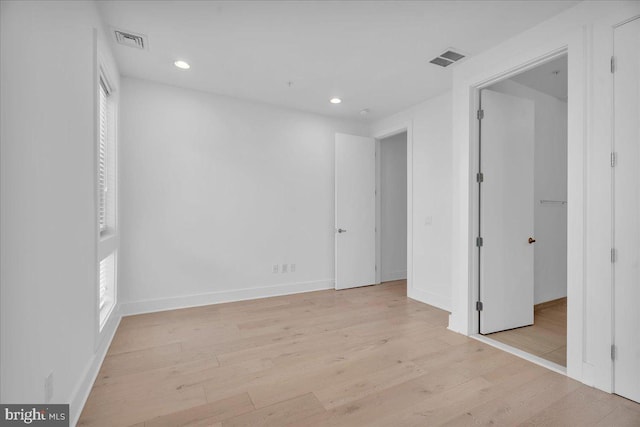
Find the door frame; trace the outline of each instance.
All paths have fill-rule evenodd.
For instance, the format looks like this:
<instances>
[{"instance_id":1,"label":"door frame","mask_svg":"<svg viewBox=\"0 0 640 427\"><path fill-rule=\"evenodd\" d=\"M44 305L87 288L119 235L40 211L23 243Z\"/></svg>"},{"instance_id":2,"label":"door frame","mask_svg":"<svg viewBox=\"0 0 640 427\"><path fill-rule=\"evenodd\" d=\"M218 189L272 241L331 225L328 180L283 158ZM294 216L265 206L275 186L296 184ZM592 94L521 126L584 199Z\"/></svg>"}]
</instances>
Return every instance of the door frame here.
<instances>
[{"instance_id":1,"label":"door frame","mask_svg":"<svg viewBox=\"0 0 640 427\"><path fill-rule=\"evenodd\" d=\"M394 126L386 128L371 135L375 140L376 148L376 240L376 265L378 266L376 270L376 281L379 285L381 279L380 270L381 255L380 226L381 207L379 190L380 186L380 140L405 132L407 133L407 139L406 143L407 153L406 165L407 171L407 263L407 296L412 298L413 292L413 129L413 122L410 120L399 123Z\"/></svg>"},{"instance_id":2,"label":"door frame","mask_svg":"<svg viewBox=\"0 0 640 427\"><path fill-rule=\"evenodd\" d=\"M480 249L476 246L475 237L480 236L480 187L475 178L479 171L480 145L480 122L477 117L477 112L481 107L480 92L499 82L568 54L570 49L565 45L560 47L510 69L499 72L470 86L471 112L470 130L472 135L469 149L470 153L469 176L471 181L469 187L469 229L471 238L468 243L468 248L470 260L470 275L469 282L470 288L468 304L469 320L469 335L479 336L483 342L493 343L492 338L480 335L480 312L476 310L476 301L480 301ZM565 374L569 371L569 364L575 362L569 360L569 337L583 329L568 319L567 324L567 370L559 369L543 359L522 351L512 352L533 362L547 367L551 367L557 372ZM569 276L567 282L567 313L574 308L569 290ZM568 157L568 167L571 167L571 151ZM506 349L504 345L498 345L501 349ZM571 252L571 245L568 245L568 251ZM573 195L569 191L568 199Z\"/></svg>"},{"instance_id":3,"label":"door frame","mask_svg":"<svg viewBox=\"0 0 640 427\"><path fill-rule=\"evenodd\" d=\"M475 143L474 120L474 88L495 77L531 63L562 49L568 49L569 71L568 130L569 173L568 178L568 299L567 376L607 392L612 392L613 364L611 359L612 329L611 206L610 142L612 133L612 76L610 69L613 41L613 27L640 13L640 5L636 2L619 2L617 8L607 7L603 4L583 3L563 14L517 36L453 69L453 185L452 310L448 329L469 336L478 332L472 305L475 304L471 246L472 232L472 191L475 178L471 176L472 155Z\"/></svg>"}]
</instances>

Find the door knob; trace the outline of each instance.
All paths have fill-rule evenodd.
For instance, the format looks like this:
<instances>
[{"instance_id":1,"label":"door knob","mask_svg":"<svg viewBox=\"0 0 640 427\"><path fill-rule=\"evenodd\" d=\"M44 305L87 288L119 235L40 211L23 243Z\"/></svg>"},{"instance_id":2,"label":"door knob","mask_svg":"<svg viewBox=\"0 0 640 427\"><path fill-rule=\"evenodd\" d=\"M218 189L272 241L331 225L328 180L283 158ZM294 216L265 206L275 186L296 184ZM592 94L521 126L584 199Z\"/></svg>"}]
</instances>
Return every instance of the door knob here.
<instances>
[{"instance_id":1,"label":"door knob","mask_svg":"<svg viewBox=\"0 0 640 427\"><path fill-rule=\"evenodd\" d=\"M528 242L530 244L531 244L537 241L533 238L531 237L529 237Z\"/></svg>"},{"instance_id":2,"label":"door knob","mask_svg":"<svg viewBox=\"0 0 640 427\"><path fill-rule=\"evenodd\" d=\"M348 232L346 231L348 230L344 229L339 228L337 231L339 232L337 233L343 233Z\"/></svg>"}]
</instances>

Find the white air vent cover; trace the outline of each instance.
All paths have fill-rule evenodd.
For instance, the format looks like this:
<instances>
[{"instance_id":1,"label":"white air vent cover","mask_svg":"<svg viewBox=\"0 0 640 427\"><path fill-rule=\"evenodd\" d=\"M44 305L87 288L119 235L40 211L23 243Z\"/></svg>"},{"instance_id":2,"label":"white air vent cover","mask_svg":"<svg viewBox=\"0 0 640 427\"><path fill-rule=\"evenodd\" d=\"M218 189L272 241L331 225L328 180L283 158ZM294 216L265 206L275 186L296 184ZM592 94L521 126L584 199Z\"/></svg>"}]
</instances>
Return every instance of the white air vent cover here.
<instances>
[{"instance_id":1,"label":"white air vent cover","mask_svg":"<svg viewBox=\"0 0 640 427\"><path fill-rule=\"evenodd\" d=\"M430 61L430 63L444 67L446 67L452 64L461 60L467 56L452 48L446 49L446 51Z\"/></svg>"},{"instance_id":2,"label":"white air vent cover","mask_svg":"<svg viewBox=\"0 0 640 427\"><path fill-rule=\"evenodd\" d=\"M114 33L117 42L125 46L141 49L148 49L148 44L147 39L144 35L116 29L115 28Z\"/></svg>"}]
</instances>

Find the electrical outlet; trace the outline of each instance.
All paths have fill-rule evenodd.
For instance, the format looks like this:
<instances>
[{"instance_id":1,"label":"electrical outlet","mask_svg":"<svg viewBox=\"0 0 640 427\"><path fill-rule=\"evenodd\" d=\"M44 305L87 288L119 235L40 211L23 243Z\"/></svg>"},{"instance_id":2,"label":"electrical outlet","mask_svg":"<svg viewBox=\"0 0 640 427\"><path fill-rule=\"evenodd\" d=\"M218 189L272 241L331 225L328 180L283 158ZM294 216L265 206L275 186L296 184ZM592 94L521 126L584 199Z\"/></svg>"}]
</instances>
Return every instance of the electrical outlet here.
<instances>
[{"instance_id":1,"label":"electrical outlet","mask_svg":"<svg viewBox=\"0 0 640 427\"><path fill-rule=\"evenodd\" d=\"M288 269L287 266L288 268L287 264L283 264L282 267L282 273L287 273Z\"/></svg>"},{"instance_id":2,"label":"electrical outlet","mask_svg":"<svg viewBox=\"0 0 640 427\"><path fill-rule=\"evenodd\" d=\"M296 264L291 264L290 267L290 272L292 273L296 271Z\"/></svg>"},{"instance_id":3,"label":"electrical outlet","mask_svg":"<svg viewBox=\"0 0 640 427\"><path fill-rule=\"evenodd\" d=\"M53 382L53 372L52 372L45 378L44 387L44 397L45 403L47 403L51 402L53 395L54 391Z\"/></svg>"},{"instance_id":4,"label":"electrical outlet","mask_svg":"<svg viewBox=\"0 0 640 427\"><path fill-rule=\"evenodd\" d=\"M274 273L278 273L279 271L279 266L278 264L275 264L274 263L273 268L272 272Z\"/></svg>"}]
</instances>

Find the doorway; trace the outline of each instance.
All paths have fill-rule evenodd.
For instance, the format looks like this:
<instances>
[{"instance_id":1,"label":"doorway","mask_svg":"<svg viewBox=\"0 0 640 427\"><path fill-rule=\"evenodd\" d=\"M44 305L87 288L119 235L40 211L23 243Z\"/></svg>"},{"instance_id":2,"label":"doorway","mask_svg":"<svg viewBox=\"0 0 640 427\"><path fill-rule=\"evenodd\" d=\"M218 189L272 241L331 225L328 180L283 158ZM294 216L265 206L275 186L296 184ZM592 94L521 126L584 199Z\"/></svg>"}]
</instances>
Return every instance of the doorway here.
<instances>
[{"instance_id":1,"label":"doorway","mask_svg":"<svg viewBox=\"0 0 640 427\"><path fill-rule=\"evenodd\" d=\"M376 173L376 280L379 283L406 288L407 271L407 130L377 140Z\"/></svg>"},{"instance_id":2,"label":"doorway","mask_svg":"<svg viewBox=\"0 0 640 427\"><path fill-rule=\"evenodd\" d=\"M482 89L480 93L479 129L480 135L477 183L478 187L478 227L480 231L476 244L478 252L479 330L486 337L561 367L566 367L567 259L567 122L567 56L563 55L538 66Z\"/></svg>"},{"instance_id":3,"label":"doorway","mask_svg":"<svg viewBox=\"0 0 640 427\"><path fill-rule=\"evenodd\" d=\"M375 133L373 137L368 137L336 133L335 145L335 275L334 288L338 290L379 284L383 281L396 283L404 294L410 294L412 289L412 264L413 250L412 227L412 128L411 122L401 122L391 128ZM387 237L382 241L381 236L383 229ZM385 188L382 192L378 191L382 184ZM383 203L386 208L383 216ZM385 255L381 254L384 245ZM385 266L380 266L384 259Z\"/></svg>"}]
</instances>

